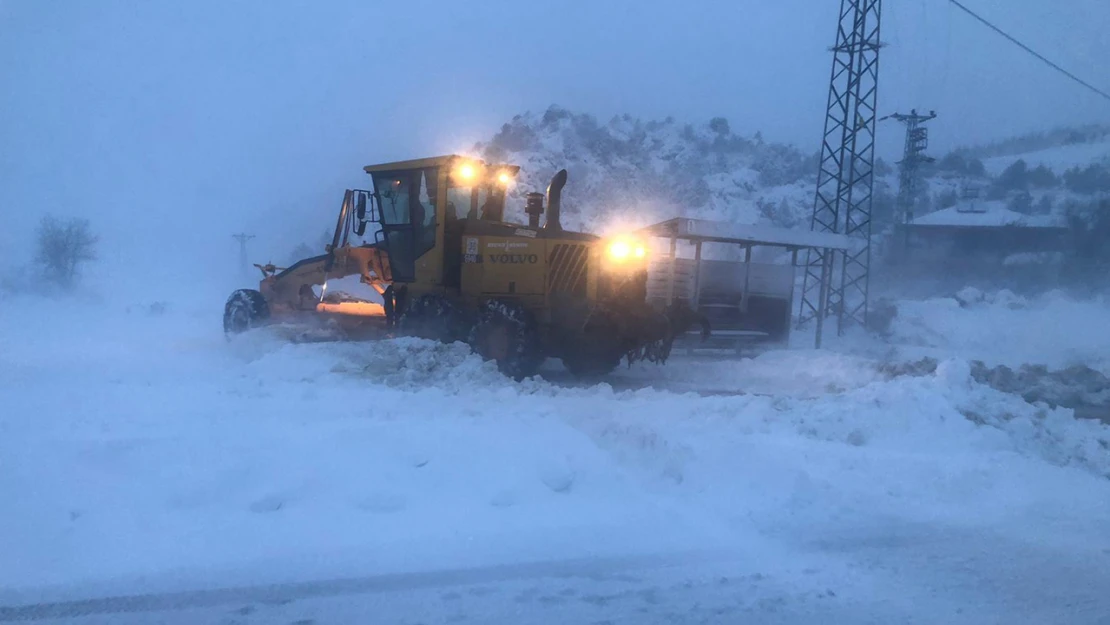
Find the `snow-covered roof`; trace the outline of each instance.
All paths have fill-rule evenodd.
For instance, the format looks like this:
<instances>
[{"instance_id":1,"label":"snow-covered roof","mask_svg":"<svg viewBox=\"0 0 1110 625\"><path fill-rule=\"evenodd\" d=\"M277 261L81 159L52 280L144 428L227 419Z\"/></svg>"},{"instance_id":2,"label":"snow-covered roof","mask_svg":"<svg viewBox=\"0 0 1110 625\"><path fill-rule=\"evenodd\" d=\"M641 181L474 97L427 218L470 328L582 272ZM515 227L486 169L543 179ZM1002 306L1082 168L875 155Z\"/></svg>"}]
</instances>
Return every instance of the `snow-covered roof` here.
<instances>
[{"instance_id":1,"label":"snow-covered roof","mask_svg":"<svg viewBox=\"0 0 1110 625\"><path fill-rule=\"evenodd\" d=\"M940 210L915 218L911 226L976 227L996 227L1011 226L1031 228L1058 228L1063 227L1058 218L1052 215L1025 215L1008 209L1003 201L976 201L976 210L972 211L970 205L963 204Z\"/></svg>"},{"instance_id":2,"label":"snow-covered roof","mask_svg":"<svg viewBox=\"0 0 1110 625\"><path fill-rule=\"evenodd\" d=\"M771 226L744 224L697 219L676 218L644 228L644 232L654 236L683 239L730 243L779 246L793 248L820 248L846 250L851 247L851 239L847 235L782 228Z\"/></svg>"}]
</instances>

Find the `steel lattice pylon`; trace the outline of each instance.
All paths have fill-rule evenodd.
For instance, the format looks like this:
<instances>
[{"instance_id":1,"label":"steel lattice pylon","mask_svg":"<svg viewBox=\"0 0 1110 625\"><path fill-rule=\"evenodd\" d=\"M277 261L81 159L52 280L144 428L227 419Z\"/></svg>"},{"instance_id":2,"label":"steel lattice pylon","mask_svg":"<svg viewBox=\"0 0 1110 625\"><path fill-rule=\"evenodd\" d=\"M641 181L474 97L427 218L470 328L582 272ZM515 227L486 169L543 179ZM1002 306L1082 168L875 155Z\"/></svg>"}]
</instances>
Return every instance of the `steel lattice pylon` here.
<instances>
[{"instance_id":1,"label":"steel lattice pylon","mask_svg":"<svg viewBox=\"0 0 1110 625\"><path fill-rule=\"evenodd\" d=\"M922 183L920 169L920 165L934 162L934 158L924 155L928 145L928 129L923 125L936 117L936 113L932 111L927 115L920 114L914 109L909 115L897 113L888 116L906 125L906 134L903 159L898 164L900 168L900 181L896 221L899 226L912 222L914 216L913 211L916 202L922 191Z\"/></svg>"},{"instance_id":2,"label":"steel lattice pylon","mask_svg":"<svg viewBox=\"0 0 1110 625\"><path fill-rule=\"evenodd\" d=\"M843 233L857 240L851 250L842 254L830 249L810 250L807 254L798 324L817 318L817 345L820 346L824 318L832 313L838 317L838 333L842 333L847 321L866 322L869 280L872 196L880 38L881 0L841 0L824 132L811 229L817 231Z\"/></svg>"}]
</instances>

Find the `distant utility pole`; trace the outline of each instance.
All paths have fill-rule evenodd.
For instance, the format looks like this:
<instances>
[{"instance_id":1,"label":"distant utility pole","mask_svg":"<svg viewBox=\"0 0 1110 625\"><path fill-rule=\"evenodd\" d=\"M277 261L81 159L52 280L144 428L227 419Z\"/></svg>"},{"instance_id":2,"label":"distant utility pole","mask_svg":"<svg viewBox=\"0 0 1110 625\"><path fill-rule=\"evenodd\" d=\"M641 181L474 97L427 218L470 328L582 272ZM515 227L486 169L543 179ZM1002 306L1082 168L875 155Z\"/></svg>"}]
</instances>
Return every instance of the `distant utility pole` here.
<instances>
[{"instance_id":1,"label":"distant utility pole","mask_svg":"<svg viewBox=\"0 0 1110 625\"><path fill-rule=\"evenodd\" d=\"M925 123L937 117L935 111L930 111L928 115L920 114L913 108L910 114L895 113L887 117L907 125L903 159L898 164L900 168L900 183L897 204L896 224L900 226L911 223L914 217L914 207L923 190L923 183L920 170L921 165L934 162L934 158L924 155L928 145L928 130Z\"/></svg>"},{"instance_id":2,"label":"distant utility pole","mask_svg":"<svg viewBox=\"0 0 1110 625\"><path fill-rule=\"evenodd\" d=\"M255 238L255 235L251 235L244 233L239 233L231 236L238 241L240 245L240 268L242 273L246 275L249 266L248 262L247 243L248 240Z\"/></svg>"}]
</instances>

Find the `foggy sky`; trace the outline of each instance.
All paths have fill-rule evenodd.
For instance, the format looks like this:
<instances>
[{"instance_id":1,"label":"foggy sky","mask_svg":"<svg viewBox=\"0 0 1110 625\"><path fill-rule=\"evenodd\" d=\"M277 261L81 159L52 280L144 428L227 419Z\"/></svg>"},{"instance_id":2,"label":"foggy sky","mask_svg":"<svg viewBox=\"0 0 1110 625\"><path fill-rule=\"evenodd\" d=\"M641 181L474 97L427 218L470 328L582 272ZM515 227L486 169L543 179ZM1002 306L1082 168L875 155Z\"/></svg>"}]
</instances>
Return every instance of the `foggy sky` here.
<instances>
[{"instance_id":1,"label":"foggy sky","mask_svg":"<svg viewBox=\"0 0 1110 625\"><path fill-rule=\"evenodd\" d=\"M755 133L815 152L819 142L838 2L834 0L515 2L500 0L456 2L275 1L271 2L72 0L0 1L0 261L26 254L26 234L44 212L87 215L97 225L117 261L128 262L175 247L192 262L197 250L215 250L202 260L214 267L233 254L228 234L245 228L276 248L299 235L312 242L328 224L304 220L305 205L332 215L344 188L365 183L360 167L367 163L461 150L490 135L513 114L556 104L606 120L616 114L698 121L725 115L736 132ZM1110 104L1080 89L940 0L888 0L885 5L879 111L936 108L942 117L933 123L933 152L1022 132L1081 122L1110 122ZM967 0L967 4L1090 81L1109 90L1110 4L1102 0ZM880 153L893 159L900 148L901 128L891 125L880 128Z\"/></svg>"}]
</instances>

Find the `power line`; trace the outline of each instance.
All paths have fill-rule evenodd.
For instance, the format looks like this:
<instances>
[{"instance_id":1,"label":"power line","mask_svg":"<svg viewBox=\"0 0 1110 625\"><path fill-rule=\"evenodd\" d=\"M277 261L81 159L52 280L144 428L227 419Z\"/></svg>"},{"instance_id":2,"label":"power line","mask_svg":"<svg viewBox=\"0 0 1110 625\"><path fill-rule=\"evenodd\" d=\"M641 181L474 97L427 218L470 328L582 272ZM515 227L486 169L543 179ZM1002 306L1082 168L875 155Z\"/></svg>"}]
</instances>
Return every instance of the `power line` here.
<instances>
[{"instance_id":1,"label":"power line","mask_svg":"<svg viewBox=\"0 0 1110 625\"><path fill-rule=\"evenodd\" d=\"M957 0L949 0L949 2L975 19L1035 57L1072 80L1099 95L1110 102L1110 95L1087 82L1053 62L982 17Z\"/></svg>"}]
</instances>

